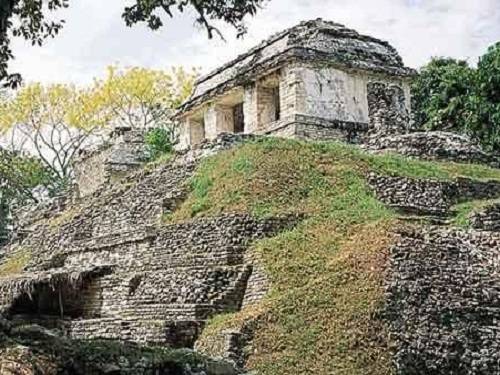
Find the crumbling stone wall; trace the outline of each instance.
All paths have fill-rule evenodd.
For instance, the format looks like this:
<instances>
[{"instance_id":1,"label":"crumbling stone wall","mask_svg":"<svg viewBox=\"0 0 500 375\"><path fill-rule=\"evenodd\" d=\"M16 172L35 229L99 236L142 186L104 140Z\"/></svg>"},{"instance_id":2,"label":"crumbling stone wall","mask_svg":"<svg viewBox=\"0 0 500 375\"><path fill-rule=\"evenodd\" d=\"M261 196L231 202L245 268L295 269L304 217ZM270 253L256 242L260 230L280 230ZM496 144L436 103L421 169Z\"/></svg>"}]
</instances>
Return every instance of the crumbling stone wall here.
<instances>
[{"instance_id":1,"label":"crumbling stone wall","mask_svg":"<svg viewBox=\"0 0 500 375\"><path fill-rule=\"evenodd\" d=\"M398 374L497 374L500 370L500 348L498 339L500 332L499 265L500 234L496 232L451 229L432 227L401 228L399 242L391 249L389 277L386 288L387 304L387 317L395 343L395 363Z\"/></svg>"},{"instance_id":2,"label":"crumbling stone wall","mask_svg":"<svg viewBox=\"0 0 500 375\"><path fill-rule=\"evenodd\" d=\"M191 97L181 108L178 114L184 133L188 132L192 120L212 114L205 108L213 103L224 105L236 91L242 91L246 133L271 133L277 135L295 136L295 130L287 130L281 120L287 119L284 123L291 123L291 117L304 116L310 120L301 124L300 136L316 139L331 139L344 140L345 138L335 138L336 132L324 126L325 122L350 124L354 127L370 124L377 132L394 133L406 128L404 123L410 111L409 77L415 72L405 67L396 51L386 43L373 38L361 35L338 24L317 20L302 23L273 37L199 80L196 84ZM277 118L274 91L279 87L279 119ZM213 137L212 129L226 126L214 126L210 120L207 125L208 137ZM186 135L180 148L189 147L190 141Z\"/></svg>"},{"instance_id":3,"label":"crumbling stone wall","mask_svg":"<svg viewBox=\"0 0 500 375\"><path fill-rule=\"evenodd\" d=\"M176 346L191 346L203 326L203 322L213 314L238 310L244 302L254 301L263 296L267 288L267 281L246 257L244 252L252 240L273 234L292 225L299 219L295 216L258 221L247 215L231 214L215 218L200 219L182 224L173 224L149 233L138 234L134 237L90 238L86 241L70 242L70 247L58 250L57 254L62 260L60 267L72 269L89 265L109 265L114 269L112 273L93 278L83 292L82 317L68 324L68 333L76 338L109 338L154 343L165 343ZM38 258L30 267L32 271L46 268L48 262ZM19 298L15 297L13 303Z\"/></svg>"},{"instance_id":4,"label":"crumbling stone wall","mask_svg":"<svg viewBox=\"0 0 500 375\"><path fill-rule=\"evenodd\" d=\"M175 209L185 195L186 184L200 157L231 146L240 139L253 137L242 135L222 137L214 143L208 143L170 164L134 173L123 179L120 184L110 185L78 202L49 221L44 220L30 227L26 237L10 248L33 249L37 256L31 258L25 268L25 275L63 273L87 267L102 267L111 271L105 273L93 274L79 290L81 315L73 319L65 316L61 323L69 335L76 338L103 338L127 340L186 347L192 346L206 319L215 314L238 310L242 305L258 301L267 292L267 281L254 258L245 253L252 242L293 226L302 218L295 216L278 217L259 220L245 214L228 214L210 218L202 218L180 223L162 224L163 215ZM9 279L0 281L2 309L8 314L14 304L22 303L24 294L11 293ZM47 325L57 319L57 315L47 320Z\"/></svg>"},{"instance_id":5,"label":"crumbling stone wall","mask_svg":"<svg viewBox=\"0 0 500 375\"><path fill-rule=\"evenodd\" d=\"M375 133L379 136L383 134L399 134L407 132L409 125L409 99L406 99L405 92L401 86L396 84L389 84L385 82L369 82L367 85L367 95L370 124L371 131Z\"/></svg>"},{"instance_id":6,"label":"crumbling stone wall","mask_svg":"<svg viewBox=\"0 0 500 375\"><path fill-rule=\"evenodd\" d=\"M470 223L473 228L491 231L496 231L500 232L500 202L489 205L480 211L474 212L470 218Z\"/></svg>"},{"instance_id":7,"label":"crumbling stone wall","mask_svg":"<svg viewBox=\"0 0 500 375\"><path fill-rule=\"evenodd\" d=\"M224 132L234 132L234 122L233 109L231 106L219 105L214 104L210 106L205 113L204 121L205 131L205 136L208 140L212 140L216 138L219 133Z\"/></svg>"},{"instance_id":8,"label":"crumbling stone wall","mask_svg":"<svg viewBox=\"0 0 500 375\"><path fill-rule=\"evenodd\" d=\"M109 181L109 175L106 169L106 162L112 151L112 146L109 144L95 151L85 155L82 155L73 165L78 196L84 197L90 195Z\"/></svg>"},{"instance_id":9,"label":"crumbling stone wall","mask_svg":"<svg viewBox=\"0 0 500 375\"><path fill-rule=\"evenodd\" d=\"M412 213L416 213L443 216L449 213L452 205L464 201L478 199L491 199L500 197L500 182L496 181L485 181L483 182L462 178L451 181L442 181L434 179L419 179L394 176L384 176L373 173L367 174L367 181L373 190L378 199L391 207Z\"/></svg>"},{"instance_id":10,"label":"crumbling stone wall","mask_svg":"<svg viewBox=\"0 0 500 375\"><path fill-rule=\"evenodd\" d=\"M114 179L118 179L122 177L127 173L143 164L146 156L146 151L144 141L144 130L126 128L124 129L116 129L111 136L109 142L105 144L98 149L89 153L84 153L75 161L74 165L76 186L79 197L83 198L92 194Z\"/></svg>"},{"instance_id":11,"label":"crumbling stone wall","mask_svg":"<svg viewBox=\"0 0 500 375\"><path fill-rule=\"evenodd\" d=\"M366 147L369 150L376 151L393 152L417 158L432 160L449 160L459 162L468 162L486 164L490 164L494 166L500 166L500 159L483 151L480 146L477 145L465 136L447 132L435 131L429 132L416 132L383 136L378 136L370 138Z\"/></svg>"}]
</instances>

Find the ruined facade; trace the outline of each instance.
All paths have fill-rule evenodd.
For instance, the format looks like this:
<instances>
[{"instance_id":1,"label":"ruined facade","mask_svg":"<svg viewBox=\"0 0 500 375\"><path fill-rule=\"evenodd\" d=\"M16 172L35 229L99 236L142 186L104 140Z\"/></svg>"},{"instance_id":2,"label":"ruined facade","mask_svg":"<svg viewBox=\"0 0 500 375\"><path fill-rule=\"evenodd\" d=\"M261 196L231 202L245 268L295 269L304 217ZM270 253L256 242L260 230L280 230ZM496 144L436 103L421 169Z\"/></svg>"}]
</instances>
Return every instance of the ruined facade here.
<instances>
[{"instance_id":1,"label":"ruined facade","mask_svg":"<svg viewBox=\"0 0 500 375\"><path fill-rule=\"evenodd\" d=\"M57 328L69 337L79 339L111 339L186 348L192 347L206 320L216 314L234 311L260 300L267 291L268 285L265 275L247 250L254 240L270 236L293 226L301 220L297 215L257 219L248 214L229 214L170 224L163 222L163 217L173 211L186 194L187 184L200 157L193 152L188 159L180 155L176 162L149 171L142 169L123 178L123 168L110 168L113 153L123 149L123 143L117 143L116 148L110 147L101 162L91 163L96 177L103 176L94 170L106 168L106 176L117 183L91 184L85 179L79 180L83 199L77 199L67 205L54 201L53 206L26 212L22 221L22 232L5 250L9 255L8 259L0 258L0 267L9 267L9 259L26 263L23 272L7 277L0 277L0 314L10 318L14 325L34 322L48 328ZM222 140L206 148L206 152L229 147L235 143Z\"/></svg>"},{"instance_id":2,"label":"ruined facade","mask_svg":"<svg viewBox=\"0 0 500 375\"><path fill-rule=\"evenodd\" d=\"M85 151L84 149L77 159L74 164L75 182L76 193L80 197L88 196L95 192L113 179L118 179L139 166L143 165L147 155L144 139L145 130L141 129L126 127L117 127L113 131L107 141L96 149L91 151Z\"/></svg>"},{"instance_id":3,"label":"ruined facade","mask_svg":"<svg viewBox=\"0 0 500 375\"><path fill-rule=\"evenodd\" d=\"M181 123L181 141L179 147L184 148L198 144L204 139L213 139L222 132L264 134L291 137L317 139L332 139L357 142L370 131L389 134L403 132L407 129L410 104L409 78L414 74L413 70L405 67L397 51L386 42L360 34L339 24L319 19L302 23L275 35L249 51L198 80L190 98L181 108L177 116Z\"/></svg>"},{"instance_id":4,"label":"ruined facade","mask_svg":"<svg viewBox=\"0 0 500 375\"><path fill-rule=\"evenodd\" d=\"M116 129L110 142L94 152L82 154L75 168L78 194L70 200L56 199L45 206L25 211L16 221L18 235L1 251L0 268L11 271L0 277L0 313L15 327L34 323L51 329L56 328L70 338L115 340L187 348L228 359L243 368L257 319L244 321L242 326L199 339L207 319L222 313L233 312L261 301L271 287L265 270L251 249L254 242L300 225L307 213L259 217L246 213L224 213L182 221L168 222L168 218L186 198L194 171L202 158L244 141L262 138L259 134L363 142L366 150L389 150L420 158L449 159L465 162L492 163L492 158L463 137L443 132L408 132L409 93L407 80L413 72L403 66L397 53L386 43L360 35L337 24L317 20L303 23L274 37L198 82L194 94L177 115L182 124L181 148L197 145L187 152L176 155L169 163L138 169L146 155L142 132L134 129ZM494 180L419 178L365 171L366 183L378 200L401 215L388 258L383 314L393 341L393 360L396 374L495 374L500 362L500 315L498 250L500 246L500 181ZM470 227L466 229L449 225L458 203L479 200L495 201L469 214Z\"/></svg>"}]
</instances>

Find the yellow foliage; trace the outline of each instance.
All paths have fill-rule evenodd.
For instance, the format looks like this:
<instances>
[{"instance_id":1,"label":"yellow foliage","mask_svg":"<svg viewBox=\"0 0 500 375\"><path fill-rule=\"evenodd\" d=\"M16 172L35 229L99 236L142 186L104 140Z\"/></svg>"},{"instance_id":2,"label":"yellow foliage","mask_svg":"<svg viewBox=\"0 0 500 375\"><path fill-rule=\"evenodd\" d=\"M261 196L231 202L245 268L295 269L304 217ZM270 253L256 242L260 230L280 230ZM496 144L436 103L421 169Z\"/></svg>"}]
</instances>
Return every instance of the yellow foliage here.
<instances>
[{"instance_id":1,"label":"yellow foliage","mask_svg":"<svg viewBox=\"0 0 500 375\"><path fill-rule=\"evenodd\" d=\"M173 68L170 72L137 67L122 69L110 65L105 81L95 81L94 93L96 100L104 104L109 112L109 116L130 126L147 126L172 114L173 110L181 104L190 93L197 75L197 71L186 72L183 68Z\"/></svg>"},{"instance_id":2,"label":"yellow foliage","mask_svg":"<svg viewBox=\"0 0 500 375\"><path fill-rule=\"evenodd\" d=\"M39 129L45 126L56 126L62 124L72 127L86 129L104 125L107 119L103 116L103 103L96 101L94 95L91 90L78 88L74 85L58 84L53 84L45 86L40 83L32 83L21 88L13 98L3 101L0 105L0 129L5 131L17 125L27 125L34 129Z\"/></svg>"},{"instance_id":3,"label":"yellow foliage","mask_svg":"<svg viewBox=\"0 0 500 375\"><path fill-rule=\"evenodd\" d=\"M37 130L45 126L57 126L61 124L83 130L89 130L106 125L113 120L126 122L130 125L148 125L158 118L158 112L171 114L173 110L185 100L190 93L197 75L197 70L188 72L181 68L174 68L170 72L137 67L122 69L112 66L107 70L107 76L105 80L95 80L92 86L82 88L68 84L59 84L43 85L39 83L28 84L20 89L15 96L0 101L0 132L4 132L18 125L26 125Z\"/></svg>"}]
</instances>

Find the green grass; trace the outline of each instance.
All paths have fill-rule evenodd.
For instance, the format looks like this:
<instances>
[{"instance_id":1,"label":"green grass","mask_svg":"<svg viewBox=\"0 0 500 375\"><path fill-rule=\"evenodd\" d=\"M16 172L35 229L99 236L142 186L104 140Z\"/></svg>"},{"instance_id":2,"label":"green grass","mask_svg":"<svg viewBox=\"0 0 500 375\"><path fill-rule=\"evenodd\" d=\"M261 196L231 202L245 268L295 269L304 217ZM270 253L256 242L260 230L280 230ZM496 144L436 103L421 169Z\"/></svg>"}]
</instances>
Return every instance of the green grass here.
<instances>
[{"instance_id":1,"label":"green grass","mask_svg":"<svg viewBox=\"0 0 500 375\"><path fill-rule=\"evenodd\" d=\"M317 143L269 138L245 144L234 149L223 152L203 162L190 182L190 197L175 214L169 216L169 220L184 220L201 215L214 215L225 211L250 212L259 217L289 211L309 212L313 201L322 205L316 198L322 194L337 194L331 189L332 183L327 177L344 181L362 179L366 172L373 171L378 173L418 178L432 178L442 180L464 177L482 180L491 179L500 181L500 170L478 165L421 161L409 159L398 155L370 155L356 147L339 143ZM362 186L358 180L357 185Z\"/></svg>"},{"instance_id":2,"label":"green grass","mask_svg":"<svg viewBox=\"0 0 500 375\"><path fill-rule=\"evenodd\" d=\"M368 171L417 178L433 178L444 180L460 177L500 180L500 171L483 166L417 161L394 155L369 155L355 147L337 143L313 143L279 139L265 139L222 152L202 162L190 183L191 192L185 202L169 217L169 221L188 220L193 217L216 215L225 212L248 212L259 217L294 212L306 213L308 218L294 229L256 243L252 249L262 261L272 285L271 290L263 302L236 313L218 316L209 322L200 339L202 345L209 346L209 337L229 328L240 327L253 320L257 325L253 344L254 350L249 356L248 367L263 375L288 374L391 374L390 338L380 313L384 298L383 277L388 248L393 238L392 229L396 224L396 214L373 197L364 177Z\"/></svg>"},{"instance_id":3,"label":"green grass","mask_svg":"<svg viewBox=\"0 0 500 375\"><path fill-rule=\"evenodd\" d=\"M466 228L470 226L470 217L473 213L478 211L490 205L498 202L498 199L492 199L488 200L475 200L461 203L451 207L455 214L451 221L451 224L460 227Z\"/></svg>"}]
</instances>

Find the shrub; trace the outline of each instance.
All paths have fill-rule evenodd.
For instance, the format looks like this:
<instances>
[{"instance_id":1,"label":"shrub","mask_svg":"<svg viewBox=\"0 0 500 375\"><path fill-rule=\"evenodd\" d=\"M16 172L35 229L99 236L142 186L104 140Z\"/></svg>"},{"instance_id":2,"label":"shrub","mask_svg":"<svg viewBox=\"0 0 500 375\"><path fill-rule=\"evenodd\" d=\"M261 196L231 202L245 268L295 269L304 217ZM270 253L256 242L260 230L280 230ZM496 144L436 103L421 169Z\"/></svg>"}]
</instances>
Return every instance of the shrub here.
<instances>
[{"instance_id":1,"label":"shrub","mask_svg":"<svg viewBox=\"0 0 500 375\"><path fill-rule=\"evenodd\" d=\"M414 117L417 127L429 130L446 130L466 134L476 141L482 144L485 149L495 152L500 151L500 41L492 46L488 50L480 59L477 69L472 68L464 61L447 58L434 58L425 66L421 69L420 74L414 81L412 85Z\"/></svg>"},{"instance_id":2,"label":"shrub","mask_svg":"<svg viewBox=\"0 0 500 375\"><path fill-rule=\"evenodd\" d=\"M146 147L147 157L150 162L157 159L163 155L172 153L175 142L175 132L173 128L162 127L158 127L149 130L145 136Z\"/></svg>"}]
</instances>

